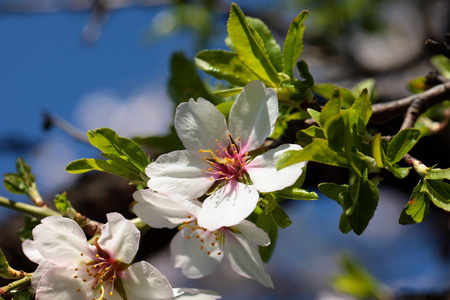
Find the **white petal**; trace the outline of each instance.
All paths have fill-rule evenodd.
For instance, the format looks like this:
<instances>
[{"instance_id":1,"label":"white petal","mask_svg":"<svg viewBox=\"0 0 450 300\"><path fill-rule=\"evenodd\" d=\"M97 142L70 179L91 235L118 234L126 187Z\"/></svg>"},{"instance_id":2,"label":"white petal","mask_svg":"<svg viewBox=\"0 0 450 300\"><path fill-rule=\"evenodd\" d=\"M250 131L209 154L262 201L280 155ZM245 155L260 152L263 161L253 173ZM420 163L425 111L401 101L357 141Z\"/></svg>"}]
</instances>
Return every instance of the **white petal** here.
<instances>
[{"instance_id":1,"label":"white petal","mask_svg":"<svg viewBox=\"0 0 450 300\"><path fill-rule=\"evenodd\" d=\"M302 168L306 166L306 162L302 162L289 166L278 171L276 169L276 163L281 155L286 151L291 150L299 150L303 147L293 144L285 144L273 149L258 156L249 163L248 163L246 167L253 184L259 192L265 193L280 190L286 187L288 187L295 183L302 173Z\"/></svg>"},{"instance_id":2,"label":"white petal","mask_svg":"<svg viewBox=\"0 0 450 300\"><path fill-rule=\"evenodd\" d=\"M168 194L182 194L191 199L197 198L205 194L215 181L209 180L210 176L201 170L206 169L211 166L200 157L185 150L181 150L179 151L175 151L159 156L157 160L147 166L146 173L150 178L147 185L153 190Z\"/></svg>"},{"instance_id":3,"label":"white petal","mask_svg":"<svg viewBox=\"0 0 450 300\"><path fill-rule=\"evenodd\" d=\"M40 224L33 229L33 235L36 246L43 257L50 262L57 264L65 264L70 261L73 262L83 260L81 253L83 253L85 259L89 259L93 254L92 247L88 245L84 232L82 230L76 222L70 219L59 216L52 216L42 219Z\"/></svg>"},{"instance_id":4,"label":"white petal","mask_svg":"<svg viewBox=\"0 0 450 300\"><path fill-rule=\"evenodd\" d=\"M144 222L154 228L173 228L181 224L186 221L190 222L193 218L192 216L196 216L200 208L201 202L194 200L185 199L180 195L171 195L170 199L166 194L158 193L148 189L135 191L132 197L139 202L135 204L133 208L134 213ZM178 204L178 202L184 203L185 206ZM189 207L189 212L186 206L190 206ZM198 205L194 204L196 201ZM195 211L193 214L191 211ZM176 199L177 201L171 200Z\"/></svg>"},{"instance_id":5,"label":"white petal","mask_svg":"<svg viewBox=\"0 0 450 300\"><path fill-rule=\"evenodd\" d=\"M174 298L178 300L212 300L221 299L221 296L217 293L213 291L200 289L186 288L174 288L173 290L174 294Z\"/></svg>"},{"instance_id":6,"label":"white petal","mask_svg":"<svg viewBox=\"0 0 450 300\"><path fill-rule=\"evenodd\" d=\"M31 281L31 284L34 289L37 290L39 282L46 272L51 268L55 266L54 264L48 261L45 261L41 263L33 273Z\"/></svg>"},{"instance_id":7,"label":"white petal","mask_svg":"<svg viewBox=\"0 0 450 300\"><path fill-rule=\"evenodd\" d=\"M219 111L212 103L199 97L197 103L192 99L188 102L180 104L177 108L175 116L174 125L179 137L186 149L197 153L201 149L205 150L210 149L214 151L217 150L221 150L219 146L215 141L217 140L226 147L228 139L227 133L228 133L225 117Z\"/></svg>"},{"instance_id":8,"label":"white petal","mask_svg":"<svg viewBox=\"0 0 450 300\"><path fill-rule=\"evenodd\" d=\"M227 233L224 245L225 249L225 254L233 270L242 276L255 279L265 286L268 287L273 288L273 283L269 274L264 271L263 263L260 257L258 250L250 244L250 243L246 238L239 234L235 234L229 231Z\"/></svg>"},{"instance_id":9,"label":"white petal","mask_svg":"<svg viewBox=\"0 0 450 300\"><path fill-rule=\"evenodd\" d=\"M173 293L171 285L165 276L161 274L159 270L147 262L142 261L133 264L119 276L121 280L128 299L139 300L173 299Z\"/></svg>"},{"instance_id":10,"label":"white petal","mask_svg":"<svg viewBox=\"0 0 450 300\"><path fill-rule=\"evenodd\" d=\"M278 114L278 102L276 92L270 88L266 88L261 81L253 81L246 85L237 98L231 109L229 117L229 129L230 133L235 140L239 137L242 137L244 152L260 147L268 136L273 132Z\"/></svg>"},{"instance_id":11,"label":"white petal","mask_svg":"<svg viewBox=\"0 0 450 300\"><path fill-rule=\"evenodd\" d=\"M47 271L41 279L36 290L36 299L43 300L52 300L56 299L61 300L86 299L93 299L94 297L91 285L87 282L83 282L81 278L74 278L75 271L71 268L67 268L66 266L54 266Z\"/></svg>"},{"instance_id":12,"label":"white petal","mask_svg":"<svg viewBox=\"0 0 450 300\"><path fill-rule=\"evenodd\" d=\"M126 219L120 213L108 213L107 218L108 222L102 226L102 232L98 242L99 246L116 260L128 264L132 262L137 252L139 246L140 232L132 222Z\"/></svg>"},{"instance_id":13,"label":"white petal","mask_svg":"<svg viewBox=\"0 0 450 300\"><path fill-rule=\"evenodd\" d=\"M211 231L217 230L222 227L228 227L238 224L253 212L257 204L259 197L257 190L252 186L241 183L231 179L226 185L215 192L203 202L203 206L198 218L198 225Z\"/></svg>"},{"instance_id":14,"label":"white petal","mask_svg":"<svg viewBox=\"0 0 450 300\"><path fill-rule=\"evenodd\" d=\"M246 238L253 244L258 245L264 246L268 246L270 243L270 239L267 233L262 229L258 227L253 223L249 221L245 220L244 219L241 223L235 226L242 234Z\"/></svg>"},{"instance_id":15,"label":"white petal","mask_svg":"<svg viewBox=\"0 0 450 300\"><path fill-rule=\"evenodd\" d=\"M45 261L45 258L41 255L36 246L34 240L26 239L22 244L22 249L25 255L32 261L38 264L39 264Z\"/></svg>"},{"instance_id":16,"label":"white petal","mask_svg":"<svg viewBox=\"0 0 450 300\"><path fill-rule=\"evenodd\" d=\"M175 267L182 269L183 274L189 278L200 278L212 273L223 258L223 254L219 244L211 245L211 242L215 242L215 236L213 233L199 229L194 231L190 227L185 227L179 231L172 240L170 246L172 259ZM196 238L197 234L200 237ZM191 238L187 238L188 235Z\"/></svg>"}]
</instances>

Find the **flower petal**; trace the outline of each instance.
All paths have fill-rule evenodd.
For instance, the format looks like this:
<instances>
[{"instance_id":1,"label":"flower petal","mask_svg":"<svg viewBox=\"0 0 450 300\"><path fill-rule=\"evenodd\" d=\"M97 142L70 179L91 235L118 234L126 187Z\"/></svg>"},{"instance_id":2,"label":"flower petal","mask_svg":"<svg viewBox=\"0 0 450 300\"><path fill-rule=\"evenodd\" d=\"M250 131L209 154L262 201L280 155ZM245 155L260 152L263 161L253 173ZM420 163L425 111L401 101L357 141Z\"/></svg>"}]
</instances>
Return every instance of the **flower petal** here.
<instances>
[{"instance_id":1,"label":"flower petal","mask_svg":"<svg viewBox=\"0 0 450 300\"><path fill-rule=\"evenodd\" d=\"M285 144L273 149L258 156L249 163L248 163L246 167L253 184L259 192L270 192L280 190L293 184L301 175L306 162L301 162L287 167L277 171L276 167L276 163L281 155L286 151L291 150L299 150L303 147L293 144Z\"/></svg>"},{"instance_id":2,"label":"flower petal","mask_svg":"<svg viewBox=\"0 0 450 300\"><path fill-rule=\"evenodd\" d=\"M229 117L229 131L233 138L241 137L243 143L243 152L260 147L268 136L273 132L278 114L278 101L276 93L273 89L265 87L261 81L253 81L246 85L235 101L231 109Z\"/></svg>"},{"instance_id":3,"label":"flower petal","mask_svg":"<svg viewBox=\"0 0 450 300\"><path fill-rule=\"evenodd\" d=\"M267 287L273 288L274 286L269 274L264 271L263 263L260 257L258 250L250 244L250 242L243 236L239 234L235 234L228 230L226 237L226 241L224 244L225 255L230 264L231 268L240 275L248 278L252 278L258 281L262 284Z\"/></svg>"},{"instance_id":4,"label":"flower petal","mask_svg":"<svg viewBox=\"0 0 450 300\"><path fill-rule=\"evenodd\" d=\"M193 199L201 196L207 192L214 182L214 181L208 179L211 177L201 170L210 167L202 158L185 150L180 150L161 155L154 162L149 164L146 169L146 173L150 178L147 185L153 190L167 194L175 193L176 194L182 194L189 198Z\"/></svg>"},{"instance_id":5,"label":"flower petal","mask_svg":"<svg viewBox=\"0 0 450 300\"><path fill-rule=\"evenodd\" d=\"M137 252L139 246L140 232L132 222L126 219L120 213L108 213L107 218L108 222L102 226L102 232L98 242L99 246L116 260L128 264L132 262Z\"/></svg>"},{"instance_id":6,"label":"flower petal","mask_svg":"<svg viewBox=\"0 0 450 300\"><path fill-rule=\"evenodd\" d=\"M22 242L22 249L24 253L31 261L37 263L35 264L40 264L44 262L45 258L41 255L35 244L35 240L26 239L26 240Z\"/></svg>"},{"instance_id":7,"label":"flower petal","mask_svg":"<svg viewBox=\"0 0 450 300\"><path fill-rule=\"evenodd\" d=\"M88 255L83 259L89 259L93 254L92 246L88 244L84 233L77 223L70 219L59 216L50 216L41 220L41 224L37 225L32 232L36 247L45 259L55 264L66 264L70 261L74 263L78 261L83 260L81 254Z\"/></svg>"},{"instance_id":8,"label":"flower petal","mask_svg":"<svg viewBox=\"0 0 450 300\"><path fill-rule=\"evenodd\" d=\"M198 225L211 231L214 231L222 227L227 227L237 225L248 216L256 207L259 197L257 190L252 186L241 183L231 179L226 185L218 190L205 200L201 211L198 217Z\"/></svg>"},{"instance_id":9,"label":"flower petal","mask_svg":"<svg viewBox=\"0 0 450 300\"><path fill-rule=\"evenodd\" d=\"M217 293L213 291L200 289L186 288L174 288L173 290L174 294L174 298L178 300L212 300L221 299L221 296Z\"/></svg>"},{"instance_id":10,"label":"flower petal","mask_svg":"<svg viewBox=\"0 0 450 300\"><path fill-rule=\"evenodd\" d=\"M61 300L84 299L93 299L94 297L91 286L88 282L84 282L79 278L74 278L75 270L62 265L57 265L47 270L39 282L36 292L36 299L43 300L51 300L56 299Z\"/></svg>"},{"instance_id":11,"label":"flower petal","mask_svg":"<svg viewBox=\"0 0 450 300\"><path fill-rule=\"evenodd\" d=\"M219 146L215 141L217 140L223 145L227 145L228 138L227 134L228 132L225 118L213 104L205 99L199 98L196 103L192 98L189 102L181 103L177 108L175 116L174 125L180 139L187 150L197 153L200 149L221 150Z\"/></svg>"},{"instance_id":12,"label":"flower petal","mask_svg":"<svg viewBox=\"0 0 450 300\"><path fill-rule=\"evenodd\" d=\"M171 285L165 276L160 273L160 271L150 264L144 261L141 261L133 264L119 276L121 280L128 299L139 300L168 299L173 299L173 293Z\"/></svg>"},{"instance_id":13,"label":"flower petal","mask_svg":"<svg viewBox=\"0 0 450 300\"><path fill-rule=\"evenodd\" d=\"M223 258L222 250L219 248L219 244L215 244L215 247L211 246L211 242L215 242L215 235L211 232L198 229L193 231L190 227L184 227L178 232L172 240L170 246L172 259L175 267L182 269L183 274L189 278L200 278L212 273ZM199 238L195 238L198 234Z\"/></svg>"},{"instance_id":14,"label":"flower petal","mask_svg":"<svg viewBox=\"0 0 450 300\"><path fill-rule=\"evenodd\" d=\"M48 261L42 261L44 262L40 263L36 270L33 273L31 281L31 284L34 289L37 290L39 283L39 282L46 272L51 268L55 266L54 264Z\"/></svg>"},{"instance_id":15,"label":"flower petal","mask_svg":"<svg viewBox=\"0 0 450 300\"><path fill-rule=\"evenodd\" d=\"M186 221L192 221L192 215L197 216L201 203L195 200L189 200L180 195L171 195L171 197L161 193L157 193L148 189L144 190L139 190L133 193L133 198L139 202L135 204L133 208L134 213L144 222L154 228L173 228L176 226L181 224ZM184 206L180 205L179 202L185 204ZM178 201L173 201L172 199L176 199ZM191 215L191 218L186 217ZM194 211L193 213L189 211ZM188 205L189 210L187 208Z\"/></svg>"},{"instance_id":16,"label":"flower petal","mask_svg":"<svg viewBox=\"0 0 450 300\"><path fill-rule=\"evenodd\" d=\"M262 229L258 227L253 223L249 221L245 220L242 221L242 222L235 226L242 234L243 236L249 240L252 244L264 246L268 246L271 242L269 237L267 233Z\"/></svg>"}]
</instances>

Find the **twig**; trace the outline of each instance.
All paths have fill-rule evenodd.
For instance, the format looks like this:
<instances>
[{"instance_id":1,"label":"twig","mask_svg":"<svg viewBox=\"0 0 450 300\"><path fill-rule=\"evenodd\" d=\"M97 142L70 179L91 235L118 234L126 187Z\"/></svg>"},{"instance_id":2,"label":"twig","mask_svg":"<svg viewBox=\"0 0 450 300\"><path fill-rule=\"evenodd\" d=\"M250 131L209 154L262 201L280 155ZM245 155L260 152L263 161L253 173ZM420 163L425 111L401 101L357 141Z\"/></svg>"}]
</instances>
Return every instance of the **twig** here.
<instances>
[{"instance_id":1,"label":"twig","mask_svg":"<svg viewBox=\"0 0 450 300\"><path fill-rule=\"evenodd\" d=\"M27 274L26 276L7 285L1 288L0 289L0 297L18 288L29 286L31 283L31 274Z\"/></svg>"},{"instance_id":2,"label":"twig","mask_svg":"<svg viewBox=\"0 0 450 300\"><path fill-rule=\"evenodd\" d=\"M60 213L48 207L43 207L45 206L40 207L23 203L19 202L16 202L6 198L0 196L0 206L3 206L11 209L15 211L27 214L29 214L40 219L48 216L57 215L61 215Z\"/></svg>"},{"instance_id":3,"label":"twig","mask_svg":"<svg viewBox=\"0 0 450 300\"><path fill-rule=\"evenodd\" d=\"M46 130L50 129L53 126L55 126L69 135L75 139L84 143L89 143L89 141L85 133L81 131L72 125L68 122L61 118L53 115L51 115L48 113L44 112L43 114L44 120L43 128Z\"/></svg>"}]
</instances>

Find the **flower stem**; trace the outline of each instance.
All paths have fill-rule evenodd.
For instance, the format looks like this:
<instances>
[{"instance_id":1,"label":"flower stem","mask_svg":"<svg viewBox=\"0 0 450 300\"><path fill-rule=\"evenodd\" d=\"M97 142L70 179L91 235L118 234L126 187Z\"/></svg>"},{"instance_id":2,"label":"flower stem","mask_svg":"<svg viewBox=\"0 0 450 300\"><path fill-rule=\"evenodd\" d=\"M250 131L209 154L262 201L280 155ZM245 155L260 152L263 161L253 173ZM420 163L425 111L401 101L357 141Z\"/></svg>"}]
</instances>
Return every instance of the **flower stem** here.
<instances>
[{"instance_id":1,"label":"flower stem","mask_svg":"<svg viewBox=\"0 0 450 300\"><path fill-rule=\"evenodd\" d=\"M0 206L6 207L18 212L26 213L38 218L43 218L49 216L56 215L60 215L62 214L48 207L40 207L23 203L10 200L10 199L0 196Z\"/></svg>"},{"instance_id":2,"label":"flower stem","mask_svg":"<svg viewBox=\"0 0 450 300\"><path fill-rule=\"evenodd\" d=\"M32 274L27 274L26 276L7 285L1 288L0 289L0 297L6 294L7 293L12 291L21 287L29 286L31 282L31 280Z\"/></svg>"}]
</instances>

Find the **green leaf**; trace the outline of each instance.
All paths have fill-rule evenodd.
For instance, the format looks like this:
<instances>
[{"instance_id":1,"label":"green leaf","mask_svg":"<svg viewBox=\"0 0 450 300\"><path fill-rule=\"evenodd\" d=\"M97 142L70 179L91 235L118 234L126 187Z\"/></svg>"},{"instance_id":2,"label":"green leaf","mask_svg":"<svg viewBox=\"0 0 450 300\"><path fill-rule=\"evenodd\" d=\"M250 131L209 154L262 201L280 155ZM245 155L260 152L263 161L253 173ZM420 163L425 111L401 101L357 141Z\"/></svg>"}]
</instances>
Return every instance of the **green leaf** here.
<instances>
[{"instance_id":1,"label":"green leaf","mask_svg":"<svg viewBox=\"0 0 450 300\"><path fill-rule=\"evenodd\" d=\"M402 130L396 134L389 144L387 151L387 158L391 163L395 163L401 160L405 154L407 154L414 146L418 141L420 137L420 130L415 129L411 128L407 128Z\"/></svg>"},{"instance_id":2,"label":"green leaf","mask_svg":"<svg viewBox=\"0 0 450 300\"><path fill-rule=\"evenodd\" d=\"M14 296L13 297L12 300L30 300L34 299L34 295L33 291L31 287L27 288L23 288L19 290L15 290L10 293Z\"/></svg>"},{"instance_id":3,"label":"green leaf","mask_svg":"<svg viewBox=\"0 0 450 300\"><path fill-rule=\"evenodd\" d=\"M234 88L222 90L220 90L213 92L213 94L219 97L227 97L239 94L242 90L243 88L241 87L237 87L239 88Z\"/></svg>"},{"instance_id":4,"label":"green leaf","mask_svg":"<svg viewBox=\"0 0 450 300\"><path fill-rule=\"evenodd\" d=\"M11 273L10 275L9 270L10 267L8 262L1 249L0 250L0 276L5 279L13 279L9 277L11 277Z\"/></svg>"},{"instance_id":5,"label":"green leaf","mask_svg":"<svg viewBox=\"0 0 450 300\"><path fill-rule=\"evenodd\" d=\"M437 55L432 57L431 62L432 64L445 78L450 79L450 59L449 59L443 55Z\"/></svg>"},{"instance_id":6,"label":"green leaf","mask_svg":"<svg viewBox=\"0 0 450 300\"><path fill-rule=\"evenodd\" d=\"M67 200L67 196L65 192L64 193L56 195L54 201L55 206L58 211L65 215L69 215L73 210L71 203Z\"/></svg>"},{"instance_id":7,"label":"green leaf","mask_svg":"<svg viewBox=\"0 0 450 300\"><path fill-rule=\"evenodd\" d=\"M322 183L318 185L318 187L319 191L329 198L334 200L340 204L342 206L343 204L340 195L346 192L348 192L349 188L348 185L338 185L334 183Z\"/></svg>"},{"instance_id":8,"label":"green leaf","mask_svg":"<svg viewBox=\"0 0 450 300\"><path fill-rule=\"evenodd\" d=\"M40 220L36 218L29 215L25 215L23 216L23 220L24 226L19 230L18 230L17 234L21 241L23 241L27 239L31 239L33 238L32 233L32 229L33 231L34 227L40 224Z\"/></svg>"},{"instance_id":9,"label":"green leaf","mask_svg":"<svg viewBox=\"0 0 450 300\"><path fill-rule=\"evenodd\" d=\"M274 192L278 199L279 198L283 199L300 200L318 200L318 196L315 192L311 192L303 189L293 187L289 187L280 191Z\"/></svg>"},{"instance_id":10,"label":"green leaf","mask_svg":"<svg viewBox=\"0 0 450 300\"><path fill-rule=\"evenodd\" d=\"M350 193L352 198L353 204L352 208L345 211L349 219L352 228L354 232L358 235L362 234L365 229L368 225L373 216L378 204L379 196L379 192L376 186L365 177L360 177L360 185L353 185L350 189Z\"/></svg>"},{"instance_id":11,"label":"green leaf","mask_svg":"<svg viewBox=\"0 0 450 300\"><path fill-rule=\"evenodd\" d=\"M421 190L427 193L434 204L438 207L447 211L450 211L450 184L440 180L436 180L424 179L424 184Z\"/></svg>"},{"instance_id":12,"label":"green leaf","mask_svg":"<svg viewBox=\"0 0 450 300\"><path fill-rule=\"evenodd\" d=\"M287 214L281 206L277 205L271 212L272 217L275 223L280 227L284 229L291 225L292 222Z\"/></svg>"},{"instance_id":13,"label":"green leaf","mask_svg":"<svg viewBox=\"0 0 450 300\"><path fill-rule=\"evenodd\" d=\"M235 100L223 103L222 103L216 106L219 111L227 118L228 118L229 114L234 103L234 101Z\"/></svg>"},{"instance_id":14,"label":"green leaf","mask_svg":"<svg viewBox=\"0 0 450 300\"><path fill-rule=\"evenodd\" d=\"M293 20L290 25L285 41L283 48L282 62L283 62L284 71L289 77L293 78L293 69L295 64L303 50L303 37L305 26L303 23L306 19L308 15L308 11L305 10L299 13Z\"/></svg>"},{"instance_id":15,"label":"green leaf","mask_svg":"<svg viewBox=\"0 0 450 300\"><path fill-rule=\"evenodd\" d=\"M241 9L234 3L231 6L227 27L228 33L239 57L266 85L272 87L276 87L279 82L277 72L270 60L267 51L261 38L256 30L249 25Z\"/></svg>"},{"instance_id":16,"label":"green leaf","mask_svg":"<svg viewBox=\"0 0 450 300\"><path fill-rule=\"evenodd\" d=\"M218 79L225 80L234 85L243 86L254 80L260 79L243 63L235 52L231 52L220 50L205 50L198 53L195 59L195 63L198 68L213 76Z\"/></svg>"},{"instance_id":17,"label":"green leaf","mask_svg":"<svg viewBox=\"0 0 450 300\"><path fill-rule=\"evenodd\" d=\"M140 145L152 147L150 148L157 150L161 153L167 153L175 150L179 150L184 149L184 147L179 138L173 125L170 128L170 133L165 136L154 136L143 138L137 138L139 137L134 138L135 142L136 142Z\"/></svg>"},{"instance_id":18,"label":"green leaf","mask_svg":"<svg viewBox=\"0 0 450 300\"><path fill-rule=\"evenodd\" d=\"M339 229L342 233L346 234L350 232L352 229L348 216L343 212L340 217L339 225Z\"/></svg>"},{"instance_id":19,"label":"green leaf","mask_svg":"<svg viewBox=\"0 0 450 300\"><path fill-rule=\"evenodd\" d=\"M307 111L311 117L312 118L319 124L320 124L320 117L321 113L320 112L315 110L311 108L308 108Z\"/></svg>"},{"instance_id":20,"label":"green leaf","mask_svg":"<svg viewBox=\"0 0 450 300\"><path fill-rule=\"evenodd\" d=\"M343 255L341 261L342 265L344 269L343 273L333 277L330 284L337 290L342 293L353 296L357 299L389 299L389 297L383 296L383 293L378 282L363 266L347 255Z\"/></svg>"},{"instance_id":21,"label":"green leaf","mask_svg":"<svg viewBox=\"0 0 450 300\"><path fill-rule=\"evenodd\" d=\"M431 87L427 84L427 79L425 76L421 76L419 77L418 77L409 81L407 87L409 91L416 94L419 93L423 92Z\"/></svg>"},{"instance_id":22,"label":"green leaf","mask_svg":"<svg viewBox=\"0 0 450 300\"><path fill-rule=\"evenodd\" d=\"M269 236L271 243L267 246L259 246L258 249L262 260L267 263L270 259L276 244L278 233L278 225L274 220L271 214L267 214L262 211L258 216L256 223L257 227L263 229Z\"/></svg>"},{"instance_id":23,"label":"green leaf","mask_svg":"<svg viewBox=\"0 0 450 300\"><path fill-rule=\"evenodd\" d=\"M220 100L209 92L204 85L202 80L198 75L194 62L188 59L181 53L173 53L170 64L171 74L168 85L169 94L175 105L185 102L192 98L195 99L202 97L216 104L220 103Z\"/></svg>"},{"instance_id":24,"label":"green leaf","mask_svg":"<svg viewBox=\"0 0 450 300\"><path fill-rule=\"evenodd\" d=\"M92 130L88 131L87 135L91 144L96 147L103 152L102 155L111 157L115 156L122 157L128 160L133 163L136 167L142 171L144 171L147 166L150 162L146 154L138 144L132 140L124 137L119 137L116 132L108 128L99 128L101 129Z\"/></svg>"},{"instance_id":25,"label":"green leaf","mask_svg":"<svg viewBox=\"0 0 450 300\"><path fill-rule=\"evenodd\" d=\"M386 162L386 169L391 172L394 176L400 179L407 177L411 168L409 167L399 167L396 163L392 164L388 162Z\"/></svg>"},{"instance_id":26,"label":"green leaf","mask_svg":"<svg viewBox=\"0 0 450 300\"><path fill-rule=\"evenodd\" d=\"M340 113L342 104L342 96L337 88L333 92L332 96L322 109L320 114L319 123L320 127L324 127L326 122L331 118L335 116Z\"/></svg>"},{"instance_id":27,"label":"green leaf","mask_svg":"<svg viewBox=\"0 0 450 300\"><path fill-rule=\"evenodd\" d=\"M366 89L368 90L368 96L371 102L376 98L376 91L375 86L376 82L373 78L369 78L363 80L354 86L352 90L354 98L357 98L365 88Z\"/></svg>"},{"instance_id":28,"label":"green leaf","mask_svg":"<svg viewBox=\"0 0 450 300\"><path fill-rule=\"evenodd\" d=\"M359 96L356 98L351 108L351 109L355 110L357 114L359 117L358 127L358 131L359 135L363 135L366 130L366 125L367 125L372 114L372 111L371 102L369 98L368 91L367 89L363 89Z\"/></svg>"},{"instance_id":29,"label":"green leaf","mask_svg":"<svg viewBox=\"0 0 450 300\"><path fill-rule=\"evenodd\" d=\"M301 131L302 132L309 136L314 138L318 138L325 139L325 135L322 129L314 125L313 125Z\"/></svg>"},{"instance_id":30,"label":"green leaf","mask_svg":"<svg viewBox=\"0 0 450 300\"><path fill-rule=\"evenodd\" d=\"M429 173L424 177L427 179L445 179L450 180L450 168L445 169L441 169L435 168L437 169L431 169Z\"/></svg>"},{"instance_id":31,"label":"green leaf","mask_svg":"<svg viewBox=\"0 0 450 300\"><path fill-rule=\"evenodd\" d=\"M130 168L130 164L124 168L124 164L118 163L115 161L110 160L88 159L84 158L84 159L77 160L70 163L66 166L66 171L73 174L77 174L95 170L105 172L119 176L129 179L133 181L138 181L143 180L138 169Z\"/></svg>"},{"instance_id":32,"label":"green leaf","mask_svg":"<svg viewBox=\"0 0 450 300\"><path fill-rule=\"evenodd\" d=\"M303 82L306 86L311 87L314 85L314 79L310 72L309 73L309 68L307 64L304 60L302 60L297 62L297 67L299 71L300 76L305 79Z\"/></svg>"},{"instance_id":33,"label":"green leaf","mask_svg":"<svg viewBox=\"0 0 450 300\"><path fill-rule=\"evenodd\" d=\"M422 222L429 214L430 206L430 200L426 193L420 193L423 183L422 179L415 188L407 204L402 211L399 219L399 223L403 225L413 224Z\"/></svg>"},{"instance_id":34,"label":"green leaf","mask_svg":"<svg viewBox=\"0 0 450 300\"><path fill-rule=\"evenodd\" d=\"M330 165L349 168L350 166L347 160L337 153L329 148L326 140L320 139L313 139L313 142L301 150L293 150L287 151L283 153L277 162L276 167L278 170L291 165L304 161L313 161Z\"/></svg>"},{"instance_id":35,"label":"green leaf","mask_svg":"<svg viewBox=\"0 0 450 300\"><path fill-rule=\"evenodd\" d=\"M350 108L353 103L355 99L355 96L354 96L352 91L346 88L340 87L336 85L328 83L323 83L321 84L315 84L312 88L313 92L317 94L325 99L330 99L332 96L335 89L339 89L343 99L343 103L342 108L347 109L345 108Z\"/></svg>"},{"instance_id":36,"label":"green leaf","mask_svg":"<svg viewBox=\"0 0 450 300\"><path fill-rule=\"evenodd\" d=\"M271 62L275 68L278 72L282 72L283 70L281 53L280 46L272 35L269 29L263 21L257 18L247 17L246 18L249 25L254 28L259 35L263 42L268 55Z\"/></svg>"},{"instance_id":37,"label":"green leaf","mask_svg":"<svg viewBox=\"0 0 450 300\"><path fill-rule=\"evenodd\" d=\"M29 186L25 183L24 179L20 175L12 173L8 173L4 175L4 185L7 190L12 193L17 194L28 194L29 190Z\"/></svg>"}]
</instances>

